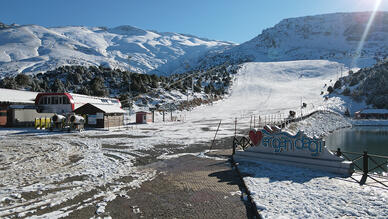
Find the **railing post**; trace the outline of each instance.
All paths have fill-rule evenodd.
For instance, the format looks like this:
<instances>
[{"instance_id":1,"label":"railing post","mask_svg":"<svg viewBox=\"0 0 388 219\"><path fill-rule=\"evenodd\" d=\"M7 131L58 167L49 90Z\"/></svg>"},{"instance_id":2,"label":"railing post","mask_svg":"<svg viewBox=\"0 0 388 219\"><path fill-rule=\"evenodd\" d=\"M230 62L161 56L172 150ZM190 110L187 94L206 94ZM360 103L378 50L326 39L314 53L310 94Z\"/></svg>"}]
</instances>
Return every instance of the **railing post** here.
<instances>
[{"instance_id":1,"label":"railing post","mask_svg":"<svg viewBox=\"0 0 388 219\"><path fill-rule=\"evenodd\" d=\"M341 149L339 147L336 152L336 156L340 157L342 154L341 153Z\"/></svg>"},{"instance_id":2,"label":"railing post","mask_svg":"<svg viewBox=\"0 0 388 219\"><path fill-rule=\"evenodd\" d=\"M367 151L364 151L363 156L363 175L360 181L361 186L362 185L365 184L365 183L367 179L369 167L368 166L368 156Z\"/></svg>"},{"instance_id":3,"label":"railing post","mask_svg":"<svg viewBox=\"0 0 388 219\"><path fill-rule=\"evenodd\" d=\"M235 154L236 146L236 137L233 138L233 142L232 149L233 149L232 154L233 156Z\"/></svg>"}]
</instances>

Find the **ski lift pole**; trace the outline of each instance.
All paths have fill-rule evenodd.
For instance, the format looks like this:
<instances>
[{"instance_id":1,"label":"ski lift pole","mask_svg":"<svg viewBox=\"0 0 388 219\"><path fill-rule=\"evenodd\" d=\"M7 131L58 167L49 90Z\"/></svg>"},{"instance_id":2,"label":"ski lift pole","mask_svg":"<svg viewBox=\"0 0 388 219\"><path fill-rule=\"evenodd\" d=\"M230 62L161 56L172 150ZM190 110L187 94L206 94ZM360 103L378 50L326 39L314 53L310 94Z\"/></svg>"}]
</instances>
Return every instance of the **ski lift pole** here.
<instances>
[{"instance_id":1,"label":"ski lift pole","mask_svg":"<svg viewBox=\"0 0 388 219\"><path fill-rule=\"evenodd\" d=\"M214 144L217 134L219 130L220 125L222 120L221 119L219 123L214 137L210 148L209 151L210 152Z\"/></svg>"},{"instance_id":2,"label":"ski lift pole","mask_svg":"<svg viewBox=\"0 0 388 219\"><path fill-rule=\"evenodd\" d=\"M237 116L235 119L235 132L234 137L236 137L237 131Z\"/></svg>"}]
</instances>

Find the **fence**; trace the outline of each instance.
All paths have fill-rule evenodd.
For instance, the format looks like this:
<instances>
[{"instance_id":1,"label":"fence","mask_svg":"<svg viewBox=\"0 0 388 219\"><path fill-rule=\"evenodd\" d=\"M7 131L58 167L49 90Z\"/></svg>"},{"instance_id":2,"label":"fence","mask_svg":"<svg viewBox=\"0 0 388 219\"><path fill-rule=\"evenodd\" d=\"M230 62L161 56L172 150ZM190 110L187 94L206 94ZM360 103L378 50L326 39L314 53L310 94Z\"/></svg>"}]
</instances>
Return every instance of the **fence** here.
<instances>
[{"instance_id":1,"label":"fence","mask_svg":"<svg viewBox=\"0 0 388 219\"><path fill-rule=\"evenodd\" d=\"M388 188L388 176L386 175L387 171L388 160L388 156L385 156L370 154L366 151L362 153L352 152L347 152L341 151L339 147L338 149L333 151L337 156L341 156L345 159L352 162L354 164L356 172L361 172L363 177L359 180L351 176L349 177L361 185L366 184L367 177L374 181ZM240 137L234 136L233 140L233 144L232 146L233 150L232 154L234 155L237 147L241 147L243 151L244 150L249 147L253 146L253 145L249 138L245 137ZM378 174L378 178L376 175L372 176L371 172L377 170L379 169L384 173Z\"/></svg>"},{"instance_id":2,"label":"fence","mask_svg":"<svg viewBox=\"0 0 388 219\"><path fill-rule=\"evenodd\" d=\"M347 160L353 163L357 171L362 171L362 176L360 180L358 180L351 176L351 178L363 186L366 182L367 178L369 178L378 183L388 188L388 177L385 175L379 175L379 178L386 179L387 181L378 180L376 176L372 176L372 171L378 170L382 170L383 174L387 172L388 156L385 156L370 154L366 151L362 153L352 152L347 152L341 151L339 147L336 151L332 151L338 156L341 156Z\"/></svg>"}]
</instances>

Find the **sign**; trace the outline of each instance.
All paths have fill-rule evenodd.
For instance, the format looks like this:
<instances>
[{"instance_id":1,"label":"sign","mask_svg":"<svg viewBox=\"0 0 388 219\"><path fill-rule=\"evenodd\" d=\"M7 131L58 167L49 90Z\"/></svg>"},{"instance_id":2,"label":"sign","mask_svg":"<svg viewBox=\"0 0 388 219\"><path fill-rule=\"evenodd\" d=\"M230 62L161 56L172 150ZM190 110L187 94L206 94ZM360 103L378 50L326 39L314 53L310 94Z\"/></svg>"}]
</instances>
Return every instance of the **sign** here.
<instances>
[{"instance_id":1,"label":"sign","mask_svg":"<svg viewBox=\"0 0 388 219\"><path fill-rule=\"evenodd\" d=\"M104 118L104 114L102 113L96 113L96 119L103 119Z\"/></svg>"},{"instance_id":2,"label":"sign","mask_svg":"<svg viewBox=\"0 0 388 219\"><path fill-rule=\"evenodd\" d=\"M259 130L252 129L249 133L249 137L253 144L262 147L267 152L281 153L284 152L297 152L302 155L308 154L313 157L318 157L322 153L325 143L322 138L318 138L314 137L312 138L307 136L303 131L299 131L296 135L291 135L290 133L286 132L272 130L271 128L267 127L267 129Z\"/></svg>"},{"instance_id":3,"label":"sign","mask_svg":"<svg viewBox=\"0 0 388 219\"><path fill-rule=\"evenodd\" d=\"M343 157L339 157L335 155L326 148L324 140L321 138L307 136L303 131L299 131L296 135L283 131L278 127L265 126L262 130L252 129L249 133L249 138L253 145L243 151L236 151L233 157L236 162L247 161L255 161L259 160L286 165L301 167L305 167L313 169L317 169L349 176L354 172L354 167L351 161L345 161Z\"/></svg>"},{"instance_id":4,"label":"sign","mask_svg":"<svg viewBox=\"0 0 388 219\"><path fill-rule=\"evenodd\" d=\"M88 115L88 124L91 125L96 125L97 124L96 115Z\"/></svg>"}]
</instances>

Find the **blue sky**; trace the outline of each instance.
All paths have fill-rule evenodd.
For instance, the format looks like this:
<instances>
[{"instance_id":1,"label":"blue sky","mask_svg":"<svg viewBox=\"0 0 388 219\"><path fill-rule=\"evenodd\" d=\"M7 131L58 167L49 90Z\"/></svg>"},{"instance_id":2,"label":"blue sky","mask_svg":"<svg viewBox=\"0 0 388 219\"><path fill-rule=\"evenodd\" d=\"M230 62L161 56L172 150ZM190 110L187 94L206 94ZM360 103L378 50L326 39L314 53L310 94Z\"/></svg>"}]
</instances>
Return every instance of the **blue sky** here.
<instances>
[{"instance_id":1,"label":"blue sky","mask_svg":"<svg viewBox=\"0 0 388 219\"><path fill-rule=\"evenodd\" d=\"M261 33L263 29L271 27L281 20L286 18L337 12L368 11L373 10L375 0L240 0L155 0L96 0L2 0L0 10L0 22L8 24L14 23L21 24L36 24L48 27L55 26L75 25L115 27L121 25L130 25L145 29L163 32L174 32L191 34L212 39L223 40L241 43L251 39ZM388 11L388 0L382 0L379 10Z\"/></svg>"}]
</instances>

